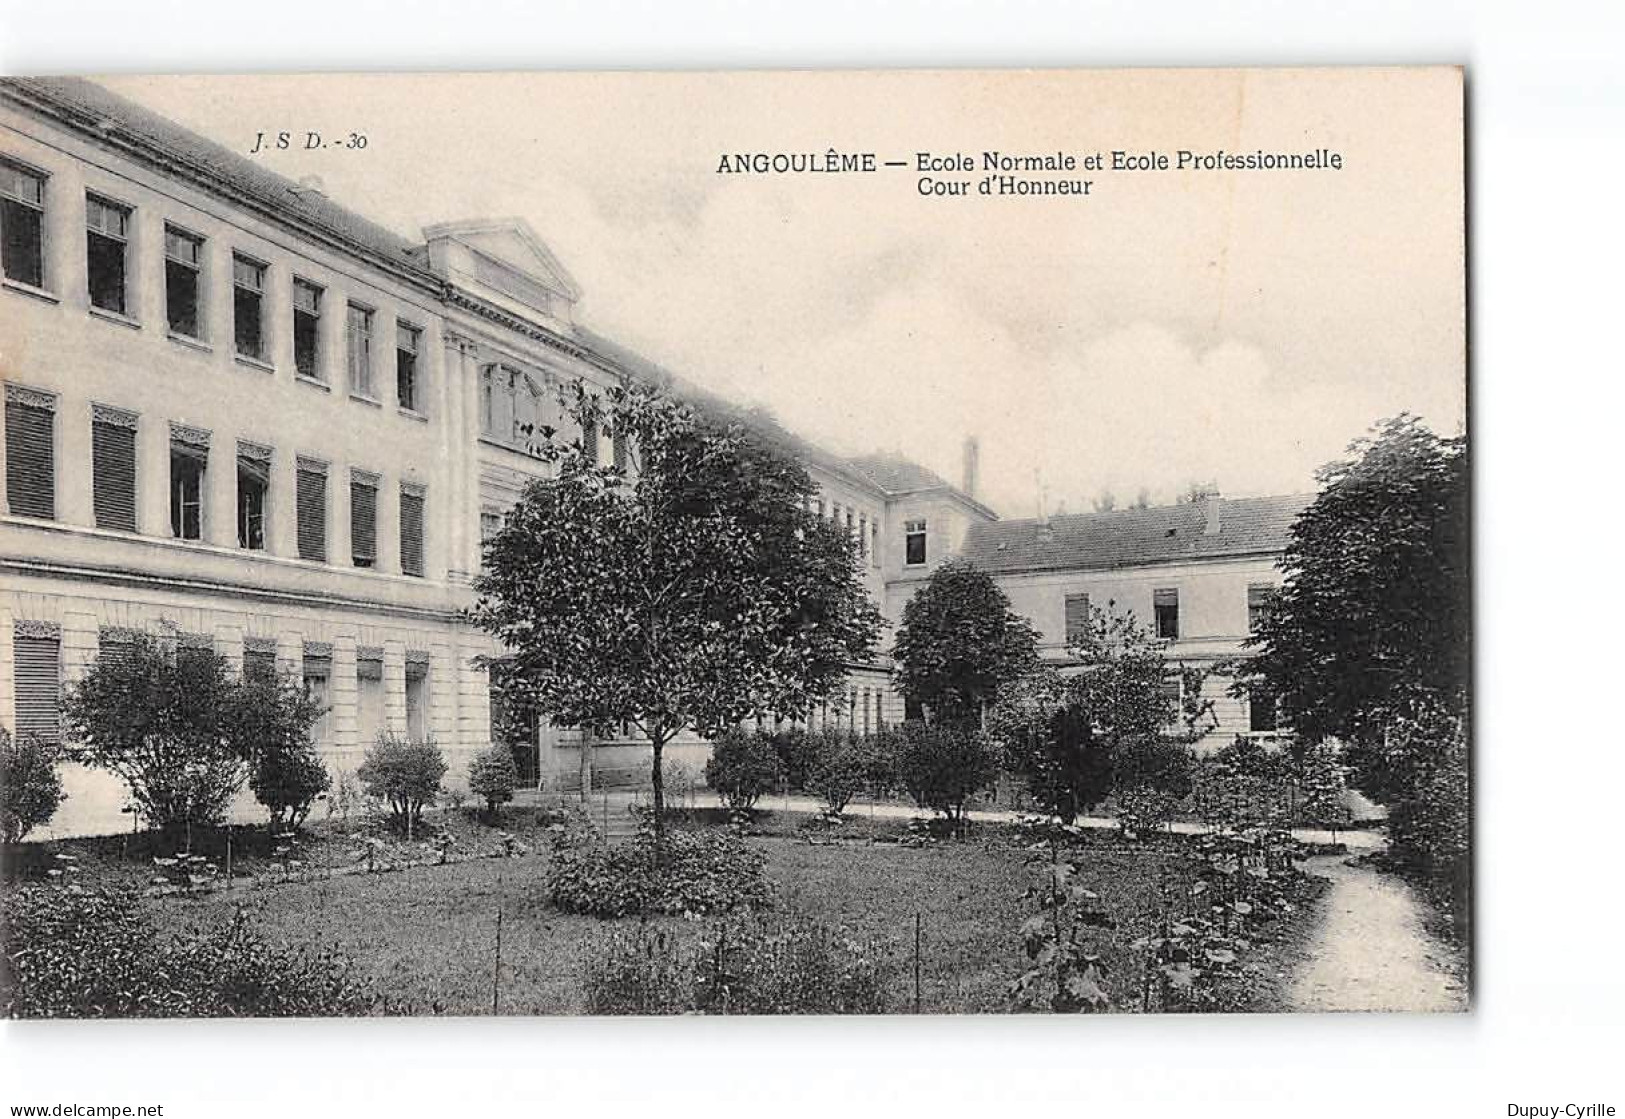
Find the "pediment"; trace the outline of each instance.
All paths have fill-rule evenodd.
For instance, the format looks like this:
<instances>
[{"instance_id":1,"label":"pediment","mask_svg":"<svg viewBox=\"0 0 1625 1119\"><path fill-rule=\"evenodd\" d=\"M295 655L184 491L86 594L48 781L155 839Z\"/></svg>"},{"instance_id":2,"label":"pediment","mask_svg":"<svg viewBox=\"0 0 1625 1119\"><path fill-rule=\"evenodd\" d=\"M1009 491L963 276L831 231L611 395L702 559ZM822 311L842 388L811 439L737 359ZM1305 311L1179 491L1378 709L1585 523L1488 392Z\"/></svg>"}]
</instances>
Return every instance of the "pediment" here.
<instances>
[{"instance_id":1,"label":"pediment","mask_svg":"<svg viewBox=\"0 0 1625 1119\"><path fill-rule=\"evenodd\" d=\"M515 218L485 219L442 224L424 230L430 243L440 240L454 241L472 251L473 272L478 279L521 298L528 284L539 285L554 299L571 305L580 298L580 288L559 260L525 220Z\"/></svg>"}]
</instances>

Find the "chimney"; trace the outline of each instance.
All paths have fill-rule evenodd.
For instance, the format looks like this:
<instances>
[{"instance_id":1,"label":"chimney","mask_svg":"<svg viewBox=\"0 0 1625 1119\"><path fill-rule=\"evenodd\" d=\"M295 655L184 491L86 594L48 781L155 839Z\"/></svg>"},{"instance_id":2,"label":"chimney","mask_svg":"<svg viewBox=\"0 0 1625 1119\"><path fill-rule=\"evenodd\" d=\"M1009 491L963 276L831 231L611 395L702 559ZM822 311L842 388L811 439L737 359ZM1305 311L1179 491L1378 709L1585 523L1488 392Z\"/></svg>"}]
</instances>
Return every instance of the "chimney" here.
<instances>
[{"instance_id":1,"label":"chimney","mask_svg":"<svg viewBox=\"0 0 1625 1119\"><path fill-rule=\"evenodd\" d=\"M308 195L325 196L324 183L318 174L308 174L301 177L295 187L291 188L292 192L302 199Z\"/></svg>"},{"instance_id":2,"label":"chimney","mask_svg":"<svg viewBox=\"0 0 1625 1119\"><path fill-rule=\"evenodd\" d=\"M1218 492L1214 491L1206 495L1203 502L1205 522L1204 534L1210 536L1219 534L1222 530L1221 515L1222 500Z\"/></svg>"},{"instance_id":3,"label":"chimney","mask_svg":"<svg viewBox=\"0 0 1625 1119\"><path fill-rule=\"evenodd\" d=\"M965 437L963 448L961 490L972 498L976 497L979 472L979 441L975 435Z\"/></svg>"}]
</instances>

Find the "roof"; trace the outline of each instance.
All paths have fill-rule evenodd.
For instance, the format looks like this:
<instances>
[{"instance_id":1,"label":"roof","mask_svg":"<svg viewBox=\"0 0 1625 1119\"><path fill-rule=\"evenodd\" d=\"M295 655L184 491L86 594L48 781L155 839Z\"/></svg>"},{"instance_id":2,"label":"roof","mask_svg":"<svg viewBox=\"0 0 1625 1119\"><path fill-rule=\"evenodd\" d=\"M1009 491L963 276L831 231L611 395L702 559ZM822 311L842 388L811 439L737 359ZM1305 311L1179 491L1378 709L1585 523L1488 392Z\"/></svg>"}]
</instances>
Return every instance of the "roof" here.
<instances>
[{"instance_id":1,"label":"roof","mask_svg":"<svg viewBox=\"0 0 1625 1119\"><path fill-rule=\"evenodd\" d=\"M274 215L313 227L384 260L438 288L442 282L425 266L419 246L319 193L271 171L249 159L93 82L73 77L7 77L0 80L0 88L26 104L60 113L101 138L148 149L147 155L167 172L196 177L213 189L225 188L273 211Z\"/></svg>"},{"instance_id":2,"label":"roof","mask_svg":"<svg viewBox=\"0 0 1625 1119\"><path fill-rule=\"evenodd\" d=\"M895 454L875 454L849 458L849 462L889 494L898 494L937 488L952 488L950 483L940 475L919 464Z\"/></svg>"},{"instance_id":3,"label":"roof","mask_svg":"<svg viewBox=\"0 0 1625 1119\"><path fill-rule=\"evenodd\" d=\"M1291 524L1313 498L1312 494L1253 498L1225 499L1105 513L1057 515L1045 522L1033 519L971 524L960 552L962 558L991 573L1061 570L1093 570L1188 560L1280 552L1287 546ZM1218 532L1207 532L1209 508L1217 508Z\"/></svg>"}]
</instances>

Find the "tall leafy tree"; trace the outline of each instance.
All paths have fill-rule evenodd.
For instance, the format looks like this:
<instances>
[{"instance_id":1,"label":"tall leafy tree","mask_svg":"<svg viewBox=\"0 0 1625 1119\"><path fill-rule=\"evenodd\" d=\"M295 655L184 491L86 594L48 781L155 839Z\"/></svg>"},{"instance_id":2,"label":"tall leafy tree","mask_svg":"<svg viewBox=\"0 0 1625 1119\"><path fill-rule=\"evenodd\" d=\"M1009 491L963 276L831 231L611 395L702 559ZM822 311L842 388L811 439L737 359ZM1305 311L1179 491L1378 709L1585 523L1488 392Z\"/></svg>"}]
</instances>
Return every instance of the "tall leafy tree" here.
<instances>
[{"instance_id":1,"label":"tall leafy tree","mask_svg":"<svg viewBox=\"0 0 1625 1119\"><path fill-rule=\"evenodd\" d=\"M979 715L985 705L995 702L1001 689L1028 675L1037 667L1036 634L1030 623L1011 609L1008 598L988 574L966 561L950 560L938 566L926 585L906 604L893 646L896 685L906 698L922 705L930 718L960 718Z\"/></svg>"},{"instance_id":2,"label":"tall leafy tree","mask_svg":"<svg viewBox=\"0 0 1625 1119\"><path fill-rule=\"evenodd\" d=\"M506 685L556 722L591 727L630 722L651 742L656 829L664 804L661 758L664 746L688 728L712 737L754 715L804 716L873 650L881 618L859 580L855 544L845 532L814 515L809 504L815 485L763 424L695 408L647 385L620 386L594 398L578 383L568 406L580 430L608 430L621 448L616 464L602 465L577 436L542 427L531 434L532 451L556 466L553 477L530 484L487 549L472 617L510 650Z\"/></svg>"},{"instance_id":3,"label":"tall leafy tree","mask_svg":"<svg viewBox=\"0 0 1625 1119\"><path fill-rule=\"evenodd\" d=\"M1281 564L1286 577L1282 589L1249 644L1257 651L1241 668L1240 683L1276 696L1284 721L1307 742L1336 738L1355 747L1350 759L1377 743L1394 723L1441 704L1449 710L1465 711L1470 666L1470 578L1469 471L1464 438L1439 438L1414 417L1403 415L1384 422L1350 447L1349 457L1320 469L1321 494L1296 520ZM1367 768L1361 784L1385 793L1383 769Z\"/></svg>"}]
</instances>

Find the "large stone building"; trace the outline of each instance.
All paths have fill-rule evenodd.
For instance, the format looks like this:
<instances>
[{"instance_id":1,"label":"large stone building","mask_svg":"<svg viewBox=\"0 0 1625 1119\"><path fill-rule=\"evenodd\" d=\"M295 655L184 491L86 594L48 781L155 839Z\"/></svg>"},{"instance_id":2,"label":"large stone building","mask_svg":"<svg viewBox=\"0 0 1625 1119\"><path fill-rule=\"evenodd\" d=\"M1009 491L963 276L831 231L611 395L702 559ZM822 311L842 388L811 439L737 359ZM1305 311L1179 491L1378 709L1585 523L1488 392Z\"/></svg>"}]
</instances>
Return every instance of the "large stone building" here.
<instances>
[{"instance_id":1,"label":"large stone building","mask_svg":"<svg viewBox=\"0 0 1625 1119\"><path fill-rule=\"evenodd\" d=\"M0 80L0 377L4 382L4 509L0 519L0 724L58 738L60 689L133 631L159 632L302 677L328 707L317 734L334 767L351 768L379 731L437 737L460 778L468 755L491 741L489 679L475 659L501 652L461 620L486 536L528 481L548 470L516 435L528 421L558 422L553 386L579 379L596 386L667 374L573 321L579 288L533 230L517 219L435 225L412 243L327 199L318 182L291 182L101 87L77 79ZM975 444L960 487L896 457L846 459L791 439L819 488L818 507L859 541L868 588L889 619L943 557L961 553L992 570L1055 646L1078 594L1111 599L1162 624L1172 602L1176 656L1221 657L1238 649L1254 584L1267 583L1297 501L1269 499L1036 522L1002 522L975 498ZM519 746L527 771L565 789L645 766L647 750L628 736L551 727L536 719ZM883 662L852 666L847 688L813 717L868 730L903 716ZM589 434L604 459L624 453L605 432ZM698 761L705 744L688 740L675 753ZM1226 731L1258 723L1227 710Z\"/></svg>"}]
</instances>

